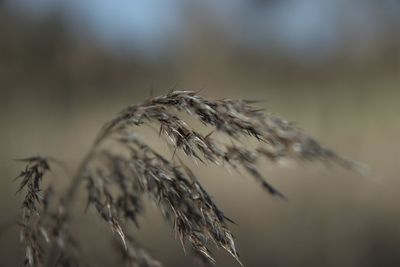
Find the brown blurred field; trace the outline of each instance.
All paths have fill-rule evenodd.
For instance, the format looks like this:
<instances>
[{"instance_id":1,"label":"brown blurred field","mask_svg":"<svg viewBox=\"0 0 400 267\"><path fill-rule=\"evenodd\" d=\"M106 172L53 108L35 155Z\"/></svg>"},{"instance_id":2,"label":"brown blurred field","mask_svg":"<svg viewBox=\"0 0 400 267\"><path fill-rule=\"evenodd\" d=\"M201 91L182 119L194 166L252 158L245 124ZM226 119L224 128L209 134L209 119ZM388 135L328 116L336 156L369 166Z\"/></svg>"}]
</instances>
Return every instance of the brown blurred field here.
<instances>
[{"instance_id":1,"label":"brown blurred field","mask_svg":"<svg viewBox=\"0 0 400 267\"><path fill-rule=\"evenodd\" d=\"M296 267L301 266L347 267L360 266L400 266L400 180L400 156L398 140L400 133L400 63L398 54L382 54L356 62L342 58L325 66L303 67L291 61L275 59L263 60L227 48L220 40L211 38L192 50L189 46L178 56L174 56L158 64L146 64L132 58L114 56L105 52L91 39L73 40L57 20L31 23L16 19L5 11L0 11L0 146L1 150L0 221L0 266L19 266L22 253L18 243L18 225L7 227L7 222L18 216L21 197L15 194L18 184L11 182L23 166L13 159L37 154L50 155L66 161L73 169L85 153L101 125L126 105L139 102L150 96L167 92L170 88L198 90L205 96L219 98L223 97L262 100L259 106L293 121L344 156L368 164L371 173L366 177L332 166L289 163L287 167L267 165L263 168L267 177L288 196L290 202L284 202L266 195L248 177L202 166L195 169L216 201L238 225L232 225L242 259L246 266ZM155 207L148 205L146 215L141 218L141 229L131 229L147 249L167 266L191 266L196 260L184 253L169 227L164 223ZM112 244L112 236L107 226L96 220L97 214L83 212L84 202L75 219L75 234L79 236L85 255L92 260L94 266L115 266L116 258L107 252ZM216 251L218 266L239 266L224 251ZM54 177L64 186L68 177L61 174ZM82 194L82 203L87 200Z\"/></svg>"}]
</instances>

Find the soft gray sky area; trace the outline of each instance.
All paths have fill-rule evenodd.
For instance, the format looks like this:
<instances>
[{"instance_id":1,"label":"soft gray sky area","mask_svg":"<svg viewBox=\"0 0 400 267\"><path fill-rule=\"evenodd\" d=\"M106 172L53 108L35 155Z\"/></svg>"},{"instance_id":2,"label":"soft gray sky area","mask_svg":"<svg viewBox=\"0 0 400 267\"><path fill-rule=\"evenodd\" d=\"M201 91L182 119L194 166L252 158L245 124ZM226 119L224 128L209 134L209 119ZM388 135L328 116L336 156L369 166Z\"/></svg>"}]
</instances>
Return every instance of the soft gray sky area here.
<instances>
[{"instance_id":1,"label":"soft gray sky area","mask_svg":"<svg viewBox=\"0 0 400 267\"><path fill-rule=\"evenodd\" d=\"M361 54L375 45L377 41L399 33L400 25L400 1L392 0L257 0L250 1L238 0L206 0L202 1L188 0L121 0L117 1L99 0L74 0L64 1L42 0L35 1L13 0L9 4L34 16L42 16L57 11L64 15L71 29L79 33L91 33L105 46L113 48L128 48L145 57L158 56L178 48L184 37L189 32L194 20L223 33L234 45L260 53L280 50L292 57L322 60L333 55L340 49L346 46Z\"/></svg>"}]
</instances>

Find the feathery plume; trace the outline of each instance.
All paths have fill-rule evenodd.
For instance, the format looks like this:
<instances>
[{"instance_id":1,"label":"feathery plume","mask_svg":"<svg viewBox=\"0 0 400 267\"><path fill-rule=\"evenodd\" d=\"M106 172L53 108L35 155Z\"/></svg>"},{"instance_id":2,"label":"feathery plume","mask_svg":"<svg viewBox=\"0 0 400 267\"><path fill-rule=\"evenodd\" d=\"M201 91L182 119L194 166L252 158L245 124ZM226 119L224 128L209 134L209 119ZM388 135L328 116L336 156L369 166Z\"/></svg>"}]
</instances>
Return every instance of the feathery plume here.
<instances>
[{"instance_id":1,"label":"feathery plume","mask_svg":"<svg viewBox=\"0 0 400 267\"><path fill-rule=\"evenodd\" d=\"M72 249L78 252L78 247L68 230L71 203L81 183L86 183L88 203L119 238L122 256L126 266L162 266L133 241L131 235L124 230L123 223L131 221L138 227L138 218L143 212L143 198L148 197L155 204L172 227L184 247L188 244L203 259L215 264L212 252L212 244L225 250L241 264L232 233L228 228L231 222L218 207L189 167L185 165L177 153L181 153L194 160L206 164L211 163L239 171L243 170L252 176L257 183L271 195L285 198L283 194L265 180L258 166L259 160L263 158L273 162L285 158L310 161L318 160L332 162L349 169L357 169L357 165L323 146L312 137L291 123L253 107L253 101L225 99L213 100L207 99L191 91L172 91L165 95L152 98L142 103L125 108L102 128L86 158L82 162L67 192L63 194L55 208L57 212L51 210L48 199L53 194L50 186L46 192L47 197L40 196L42 176L50 169L47 159L39 157L24 159L28 165L18 178L22 179L19 191L26 187L26 195L23 205L23 223L22 240L26 249L26 262L28 266L41 266L45 255L48 262L54 262L55 254L64 256L64 261L55 261L61 266L67 266L68 255L76 255L80 253L67 253ZM144 125L157 125L160 137L164 138L171 149L171 160L163 156L135 134L135 128ZM203 135L182 118L182 113L186 113L212 129L210 134ZM241 139L257 139L259 147L254 148L243 147ZM38 240L39 233L49 245L46 251ZM226 142L215 137L216 133L223 136L230 141Z\"/></svg>"}]
</instances>

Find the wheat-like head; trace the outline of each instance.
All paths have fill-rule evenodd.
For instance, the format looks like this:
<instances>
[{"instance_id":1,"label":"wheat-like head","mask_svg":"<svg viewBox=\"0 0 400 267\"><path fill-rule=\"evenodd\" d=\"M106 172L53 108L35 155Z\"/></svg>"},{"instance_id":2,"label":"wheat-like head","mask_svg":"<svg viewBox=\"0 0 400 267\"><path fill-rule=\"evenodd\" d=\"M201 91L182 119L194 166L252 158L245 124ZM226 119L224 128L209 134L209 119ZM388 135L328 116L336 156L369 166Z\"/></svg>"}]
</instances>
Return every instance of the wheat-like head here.
<instances>
[{"instance_id":1,"label":"wheat-like head","mask_svg":"<svg viewBox=\"0 0 400 267\"><path fill-rule=\"evenodd\" d=\"M162 266L144 251L125 230L122 222L129 221L138 224L137 217L141 215L143 210L142 202L144 195L154 202L160 210L166 221L170 222L183 245L187 244L206 262L215 262L211 250L212 244L225 249L240 263L233 236L228 226L231 222L217 206L191 170L176 153L180 151L197 162L216 164L230 169L247 171L269 194L284 198L283 194L265 180L257 165L262 158L273 162L285 158L311 161L316 160L331 161L347 168L355 168L355 164L321 145L313 138L287 121L254 108L251 101L226 99L214 100L207 99L191 91L172 91L168 94L150 99L140 104L130 106L124 109L103 127L88 154L79 167L68 190L51 209L48 204L52 190L51 185L46 189L41 188L42 177L50 169L51 159L36 157L25 159L28 163L26 169L18 176L22 179L20 189L26 188L26 195L23 204L21 239L26 251L26 266L73 266L81 264L78 242L72 238L68 228L70 220L69 208L80 184L85 183L89 206L93 207L104 221L110 225L111 229L121 240L121 253L125 266ZM158 124L158 133L168 144L171 149L172 158L167 158L156 151L150 144L150 140L143 140L135 134L135 127ZM182 118L182 113L186 113L212 129L209 134L202 134L191 127L189 123ZM258 140L258 148L248 148L239 141L245 138ZM225 136L225 142L215 137L215 133Z\"/></svg>"}]
</instances>

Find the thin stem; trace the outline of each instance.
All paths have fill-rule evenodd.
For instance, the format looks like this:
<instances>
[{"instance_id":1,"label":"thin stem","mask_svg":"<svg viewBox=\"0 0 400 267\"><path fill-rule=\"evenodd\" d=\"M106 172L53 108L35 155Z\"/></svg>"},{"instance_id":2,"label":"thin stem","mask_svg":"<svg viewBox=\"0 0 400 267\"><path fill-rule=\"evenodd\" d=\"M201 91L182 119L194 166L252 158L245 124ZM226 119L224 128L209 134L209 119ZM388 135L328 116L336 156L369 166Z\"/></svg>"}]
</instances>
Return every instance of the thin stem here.
<instances>
[{"instance_id":1,"label":"thin stem","mask_svg":"<svg viewBox=\"0 0 400 267\"><path fill-rule=\"evenodd\" d=\"M60 200L62 205L65 209L64 211L66 215L59 228L63 228L69 219L70 213L70 209L72 209L73 203L77 195L80 185L83 181L84 173L88 164L92 158L94 153L96 149L99 145L108 135L111 129L109 128L103 127L85 157L81 162L69 186L66 191L64 196ZM56 266L57 261L60 259L61 252L59 246L53 245L50 250L48 257L47 266L50 267Z\"/></svg>"},{"instance_id":2,"label":"thin stem","mask_svg":"<svg viewBox=\"0 0 400 267\"><path fill-rule=\"evenodd\" d=\"M64 197L62 199L63 203L67 209L71 206L76 195L78 191L80 185L83 179L82 178L86 169L87 164L89 163L96 149L101 143L107 137L111 131L113 127L108 127L107 124L106 124L99 133L84 159L81 162L75 174L73 179L66 192Z\"/></svg>"}]
</instances>

